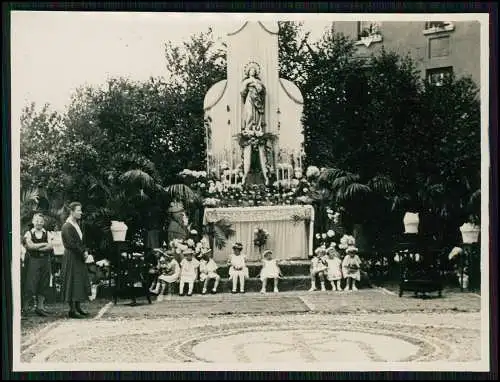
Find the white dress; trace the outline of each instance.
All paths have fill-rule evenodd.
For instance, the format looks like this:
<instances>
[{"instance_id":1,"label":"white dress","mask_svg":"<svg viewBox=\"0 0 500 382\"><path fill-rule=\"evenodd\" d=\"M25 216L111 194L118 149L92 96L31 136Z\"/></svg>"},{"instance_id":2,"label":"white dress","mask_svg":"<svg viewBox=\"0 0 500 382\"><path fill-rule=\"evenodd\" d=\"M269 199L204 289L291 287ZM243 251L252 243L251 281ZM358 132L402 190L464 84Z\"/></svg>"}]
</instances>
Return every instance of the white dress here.
<instances>
[{"instance_id":1,"label":"white dress","mask_svg":"<svg viewBox=\"0 0 500 382\"><path fill-rule=\"evenodd\" d=\"M322 258L317 257L319 256L314 256L311 260L311 266L310 266L312 274L313 273L317 273L323 271L327 268L325 264L322 260L323 260L323 256Z\"/></svg>"},{"instance_id":2,"label":"white dress","mask_svg":"<svg viewBox=\"0 0 500 382\"><path fill-rule=\"evenodd\" d=\"M166 273L164 274L160 274L158 277L159 280L169 283L172 283L177 281L179 277L180 271L180 267L178 262L174 259L172 259L168 264L166 268Z\"/></svg>"},{"instance_id":3,"label":"white dress","mask_svg":"<svg viewBox=\"0 0 500 382\"><path fill-rule=\"evenodd\" d=\"M330 281L337 281L342 279L342 271L341 269L342 263L339 257L335 257L332 259L329 258L325 261L327 261L327 279Z\"/></svg>"},{"instance_id":4,"label":"white dress","mask_svg":"<svg viewBox=\"0 0 500 382\"><path fill-rule=\"evenodd\" d=\"M197 273L199 266L199 261L194 258L190 261L186 260L188 259L184 259L181 261L180 268L181 268L180 275L180 282L191 283L195 281L197 277Z\"/></svg>"},{"instance_id":5,"label":"white dress","mask_svg":"<svg viewBox=\"0 0 500 382\"><path fill-rule=\"evenodd\" d=\"M260 278L263 282L264 279L271 278L279 278L280 274L280 269L277 263L277 259L273 259L267 260L268 259L264 259L262 260L263 264L260 274Z\"/></svg>"},{"instance_id":6,"label":"white dress","mask_svg":"<svg viewBox=\"0 0 500 382\"><path fill-rule=\"evenodd\" d=\"M355 280L360 281L360 271L361 261L358 255L353 256L352 258L348 253L344 258L342 262L342 268L343 274L345 278L351 278Z\"/></svg>"},{"instance_id":7,"label":"white dress","mask_svg":"<svg viewBox=\"0 0 500 382\"><path fill-rule=\"evenodd\" d=\"M207 278L212 279L217 277L217 275L216 271L218 267L214 260L212 259L207 260L209 261L203 260L200 261L200 280L204 282Z\"/></svg>"},{"instance_id":8,"label":"white dress","mask_svg":"<svg viewBox=\"0 0 500 382\"><path fill-rule=\"evenodd\" d=\"M231 255L229 262L230 265L229 272L230 279L232 279L233 275L242 273L243 272L246 278L249 278L249 274L247 266L246 268L245 256L242 254L238 255L232 254Z\"/></svg>"}]
</instances>

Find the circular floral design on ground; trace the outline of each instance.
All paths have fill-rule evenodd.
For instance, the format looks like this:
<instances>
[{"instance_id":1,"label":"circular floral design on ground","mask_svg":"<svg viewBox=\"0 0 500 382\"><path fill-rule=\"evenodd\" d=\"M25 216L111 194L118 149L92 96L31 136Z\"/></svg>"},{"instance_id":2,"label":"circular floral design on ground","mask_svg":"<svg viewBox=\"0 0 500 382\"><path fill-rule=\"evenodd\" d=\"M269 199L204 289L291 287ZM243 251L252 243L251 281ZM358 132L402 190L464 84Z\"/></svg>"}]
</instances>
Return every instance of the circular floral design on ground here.
<instances>
[{"instance_id":1,"label":"circular floral design on ground","mask_svg":"<svg viewBox=\"0 0 500 382\"><path fill-rule=\"evenodd\" d=\"M183 362L274 362L358 362L363 361L388 362L443 361L463 360L462 352L452 335L446 330L439 330L440 335L436 335L436 327L432 330L403 324L392 324L360 321L310 320L291 324L274 318L263 322L224 323L205 325L183 329L172 328L139 334L101 337L55 350L45 360L51 362L128 362L132 363Z\"/></svg>"}]
</instances>

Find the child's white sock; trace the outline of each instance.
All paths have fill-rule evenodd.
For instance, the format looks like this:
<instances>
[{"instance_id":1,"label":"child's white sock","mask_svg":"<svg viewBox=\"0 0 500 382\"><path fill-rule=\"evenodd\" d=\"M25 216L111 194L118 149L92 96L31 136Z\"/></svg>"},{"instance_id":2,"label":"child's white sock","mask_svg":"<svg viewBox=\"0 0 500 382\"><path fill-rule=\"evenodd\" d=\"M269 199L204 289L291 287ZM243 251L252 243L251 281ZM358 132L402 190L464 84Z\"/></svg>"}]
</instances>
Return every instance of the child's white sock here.
<instances>
[{"instance_id":1,"label":"child's white sock","mask_svg":"<svg viewBox=\"0 0 500 382\"><path fill-rule=\"evenodd\" d=\"M317 289L316 288L315 281L313 280L311 280L311 287L309 291L313 291Z\"/></svg>"},{"instance_id":2,"label":"child's white sock","mask_svg":"<svg viewBox=\"0 0 500 382\"><path fill-rule=\"evenodd\" d=\"M321 281L321 291L326 291L325 285L324 281Z\"/></svg>"},{"instance_id":3,"label":"child's white sock","mask_svg":"<svg viewBox=\"0 0 500 382\"><path fill-rule=\"evenodd\" d=\"M188 295L191 295L193 292L194 284L195 283L191 282L189 283L188 284Z\"/></svg>"}]
</instances>

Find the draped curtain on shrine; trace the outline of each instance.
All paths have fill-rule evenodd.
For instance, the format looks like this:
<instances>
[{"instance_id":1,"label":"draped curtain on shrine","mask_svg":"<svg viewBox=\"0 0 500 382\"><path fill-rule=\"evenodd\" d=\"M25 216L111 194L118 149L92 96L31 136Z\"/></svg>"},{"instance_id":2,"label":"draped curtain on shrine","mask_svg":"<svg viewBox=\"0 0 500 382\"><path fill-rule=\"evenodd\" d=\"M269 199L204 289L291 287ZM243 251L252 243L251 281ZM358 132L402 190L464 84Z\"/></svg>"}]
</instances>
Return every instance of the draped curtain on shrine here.
<instances>
[{"instance_id":1,"label":"draped curtain on shrine","mask_svg":"<svg viewBox=\"0 0 500 382\"><path fill-rule=\"evenodd\" d=\"M223 249L214 248L214 258L216 262L225 262L232 252L232 245L236 242L241 242L244 247L243 251L249 261L258 261L262 259L258 248L254 244L254 230L261 227L270 233L268 241L262 250L269 249L273 251L275 259L307 259L309 254L312 254L312 227L314 219L314 210L312 206L294 206L280 206L219 208L206 208L204 218L204 224L225 218L230 221L237 234L230 238Z\"/></svg>"}]
</instances>

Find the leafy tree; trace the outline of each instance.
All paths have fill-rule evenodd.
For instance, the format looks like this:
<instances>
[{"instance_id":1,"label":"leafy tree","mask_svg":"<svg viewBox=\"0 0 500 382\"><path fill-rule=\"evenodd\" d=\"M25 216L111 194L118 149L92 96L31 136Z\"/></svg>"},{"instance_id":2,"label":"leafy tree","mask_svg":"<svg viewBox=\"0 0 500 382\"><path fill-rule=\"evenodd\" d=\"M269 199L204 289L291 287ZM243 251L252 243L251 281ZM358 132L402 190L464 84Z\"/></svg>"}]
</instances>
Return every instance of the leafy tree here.
<instances>
[{"instance_id":1,"label":"leafy tree","mask_svg":"<svg viewBox=\"0 0 500 382\"><path fill-rule=\"evenodd\" d=\"M303 28L303 23L292 21L283 21L278 23L279 29L278 45L279 49L278 55L279 59L279 74L280 78L284 78L294 82L300 89L307 79L307 71L305 67L308 55L307 44L310 33L304 33Z\"/></svg>"},{"instance_id":2,"label":"leafy tree","mask_svg":"<svg viewBox=\"0 0 500 382\"><path fill-rule=\"evenodd\" d=\"M178 167L197 169L206 169L206 146L204 120L203 101L206 93L212 85L226 77L226 46L215 41L211 29L209 31L191 36L190 40L177 47L172 42L168 42L165 47L165 53L167 68L169 72L167 79L174 91L174 99L177 106L173 112L175 123L173 131L175 135L176 144L180 149L176 156L179 163Z\"/></svg>"}]
</instances>

